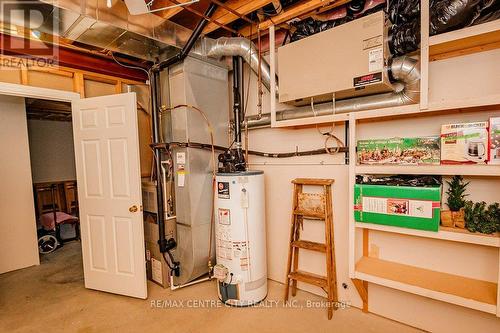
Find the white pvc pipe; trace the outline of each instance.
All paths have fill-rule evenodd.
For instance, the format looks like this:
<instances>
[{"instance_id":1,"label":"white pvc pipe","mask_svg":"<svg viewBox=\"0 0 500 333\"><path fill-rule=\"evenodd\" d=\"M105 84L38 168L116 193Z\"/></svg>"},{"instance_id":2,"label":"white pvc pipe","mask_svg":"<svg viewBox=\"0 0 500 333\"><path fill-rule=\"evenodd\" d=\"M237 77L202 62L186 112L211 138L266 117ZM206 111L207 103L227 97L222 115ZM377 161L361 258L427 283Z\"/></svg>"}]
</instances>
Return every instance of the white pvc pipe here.
<instances>
[{"instance_id":1,"label":"white pvc pipe","mask_svg":"<svg viewBox=\"0 0 500 333\"><path fill-rule=\"evenodd\" d=\"M196 284L203 282L208 281L212 279L211 277L208 277L200 279L184 284L175 286L174 283L174 279L172 275L170 277L170 289L173 291L179 289Z\"/></svg>"}]
</instances>

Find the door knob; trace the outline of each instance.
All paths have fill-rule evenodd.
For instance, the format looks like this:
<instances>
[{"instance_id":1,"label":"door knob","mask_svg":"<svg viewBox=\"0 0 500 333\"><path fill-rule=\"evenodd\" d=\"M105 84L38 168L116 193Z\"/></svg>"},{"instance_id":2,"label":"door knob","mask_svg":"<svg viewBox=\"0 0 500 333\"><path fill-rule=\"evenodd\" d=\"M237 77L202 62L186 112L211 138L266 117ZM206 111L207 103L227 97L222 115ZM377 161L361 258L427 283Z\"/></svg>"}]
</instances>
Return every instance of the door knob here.
<instances>
[{"instance_id":1,"label":"door knob","mask_svg":"<svg viewBox=\"0 0 500 333\"><path fill-rule=\"evenodd\" d=\"M129 207L129 212L134 213L138 211L138 207L136 205L132 205L134 206Z\"/></svg>"}]
</instances>

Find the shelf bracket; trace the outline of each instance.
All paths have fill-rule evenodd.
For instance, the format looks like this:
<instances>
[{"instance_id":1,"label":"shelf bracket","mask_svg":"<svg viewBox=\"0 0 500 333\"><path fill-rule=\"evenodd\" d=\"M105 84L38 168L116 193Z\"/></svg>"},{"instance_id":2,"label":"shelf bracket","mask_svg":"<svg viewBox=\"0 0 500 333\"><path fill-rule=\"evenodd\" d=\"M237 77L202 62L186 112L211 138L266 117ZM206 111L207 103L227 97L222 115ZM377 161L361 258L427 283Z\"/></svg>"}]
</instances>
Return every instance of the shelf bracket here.
<instances>
[{"instance_id":1,"label":"shelf bracket","mask_svg":"<svg viewBox=\"0 0 500 333\"><path fill-rule=\"evenodd\" d=\"M352 279L352 281L358 292L363 302L363 306L362 310L364 313L368 313L368 282L360 280L361 279Z\"/></svg>"}]
</instances>

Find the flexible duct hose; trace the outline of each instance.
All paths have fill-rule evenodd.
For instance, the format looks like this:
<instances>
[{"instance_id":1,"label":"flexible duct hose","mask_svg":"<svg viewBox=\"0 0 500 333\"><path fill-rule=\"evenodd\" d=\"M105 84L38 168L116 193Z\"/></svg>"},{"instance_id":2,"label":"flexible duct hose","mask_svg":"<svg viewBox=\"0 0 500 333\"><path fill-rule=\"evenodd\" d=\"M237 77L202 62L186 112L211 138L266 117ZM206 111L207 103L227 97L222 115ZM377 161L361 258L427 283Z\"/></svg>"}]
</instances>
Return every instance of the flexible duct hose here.
<instances>
[{"instance_id":1,"label":"flexible duct hose","mask_svg":"<svg viewBox=\"0 0 500 333\"><path fill-rule=\"evenodd\" d=\"M392 78L403 85L403 90L394 92L335 101L335 113L345 113L372 109L376 109L392 107L418 103L420 94L420 78L419 61L410 57L404 56L392 60L392 62L387 70ZM276 112L276 121L303 118L314 116L310 106ZM256 116L245 117L248 122L248 128L270 127L271 117L270 113L265 113L259 118ZM316 116L331 115L333 111L331 102L315 105L315 112Z\"/></svg>"},{"instance_id":2,"label":"flexible duct hose","mask_svg":"<svg viewBox=\"0 0 500 333\"><path fill-rule=\"evenodd\" d=\"M224 56L238 56L242 57L256 75L259 71L259 55L256 47L249 39L242 37L221 37L214 41L207 40L206 56L218 59ZM270 90L270 82L271 77L269 64L263 59L261 59L260 66L262 82L267 89ZM276 91L278 91L278 87L276 85Z\"/></svg>"}]
</instances>

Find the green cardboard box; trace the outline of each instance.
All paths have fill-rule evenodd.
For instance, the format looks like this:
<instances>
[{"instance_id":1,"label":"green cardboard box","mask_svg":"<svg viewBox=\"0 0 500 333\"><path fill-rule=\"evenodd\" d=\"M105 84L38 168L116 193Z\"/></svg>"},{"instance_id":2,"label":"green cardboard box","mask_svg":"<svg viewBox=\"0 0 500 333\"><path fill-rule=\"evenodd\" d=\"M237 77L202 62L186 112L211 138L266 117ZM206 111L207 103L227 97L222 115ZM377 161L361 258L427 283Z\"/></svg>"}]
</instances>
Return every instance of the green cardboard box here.
<instances>
[{"instance_id":1,"label":"green cardboard box","mask_svg":"<svg viewBox=\"0 0 500 333\"><path fill-rule=\"evenodd\" d=\"M429 165L440 165L440 138L437 136L429 136L427 137L403 138L360 140L357 143L357 150L358 160L360 164L387 164L410 165L418 165L422 164Z\"/></svg>"},{"instance_id":2,"label":"green cardboard box","mask_svg":"<svg viewBox=\"0 0 500 333\"><path fill-rule=\"evenodd\" d=\"M379 224L423 230L438 231L440 219L441 186L422 187L396 186L356 184L354 192L354 214L356 222Z\"/></svg>"}]
</instances>

